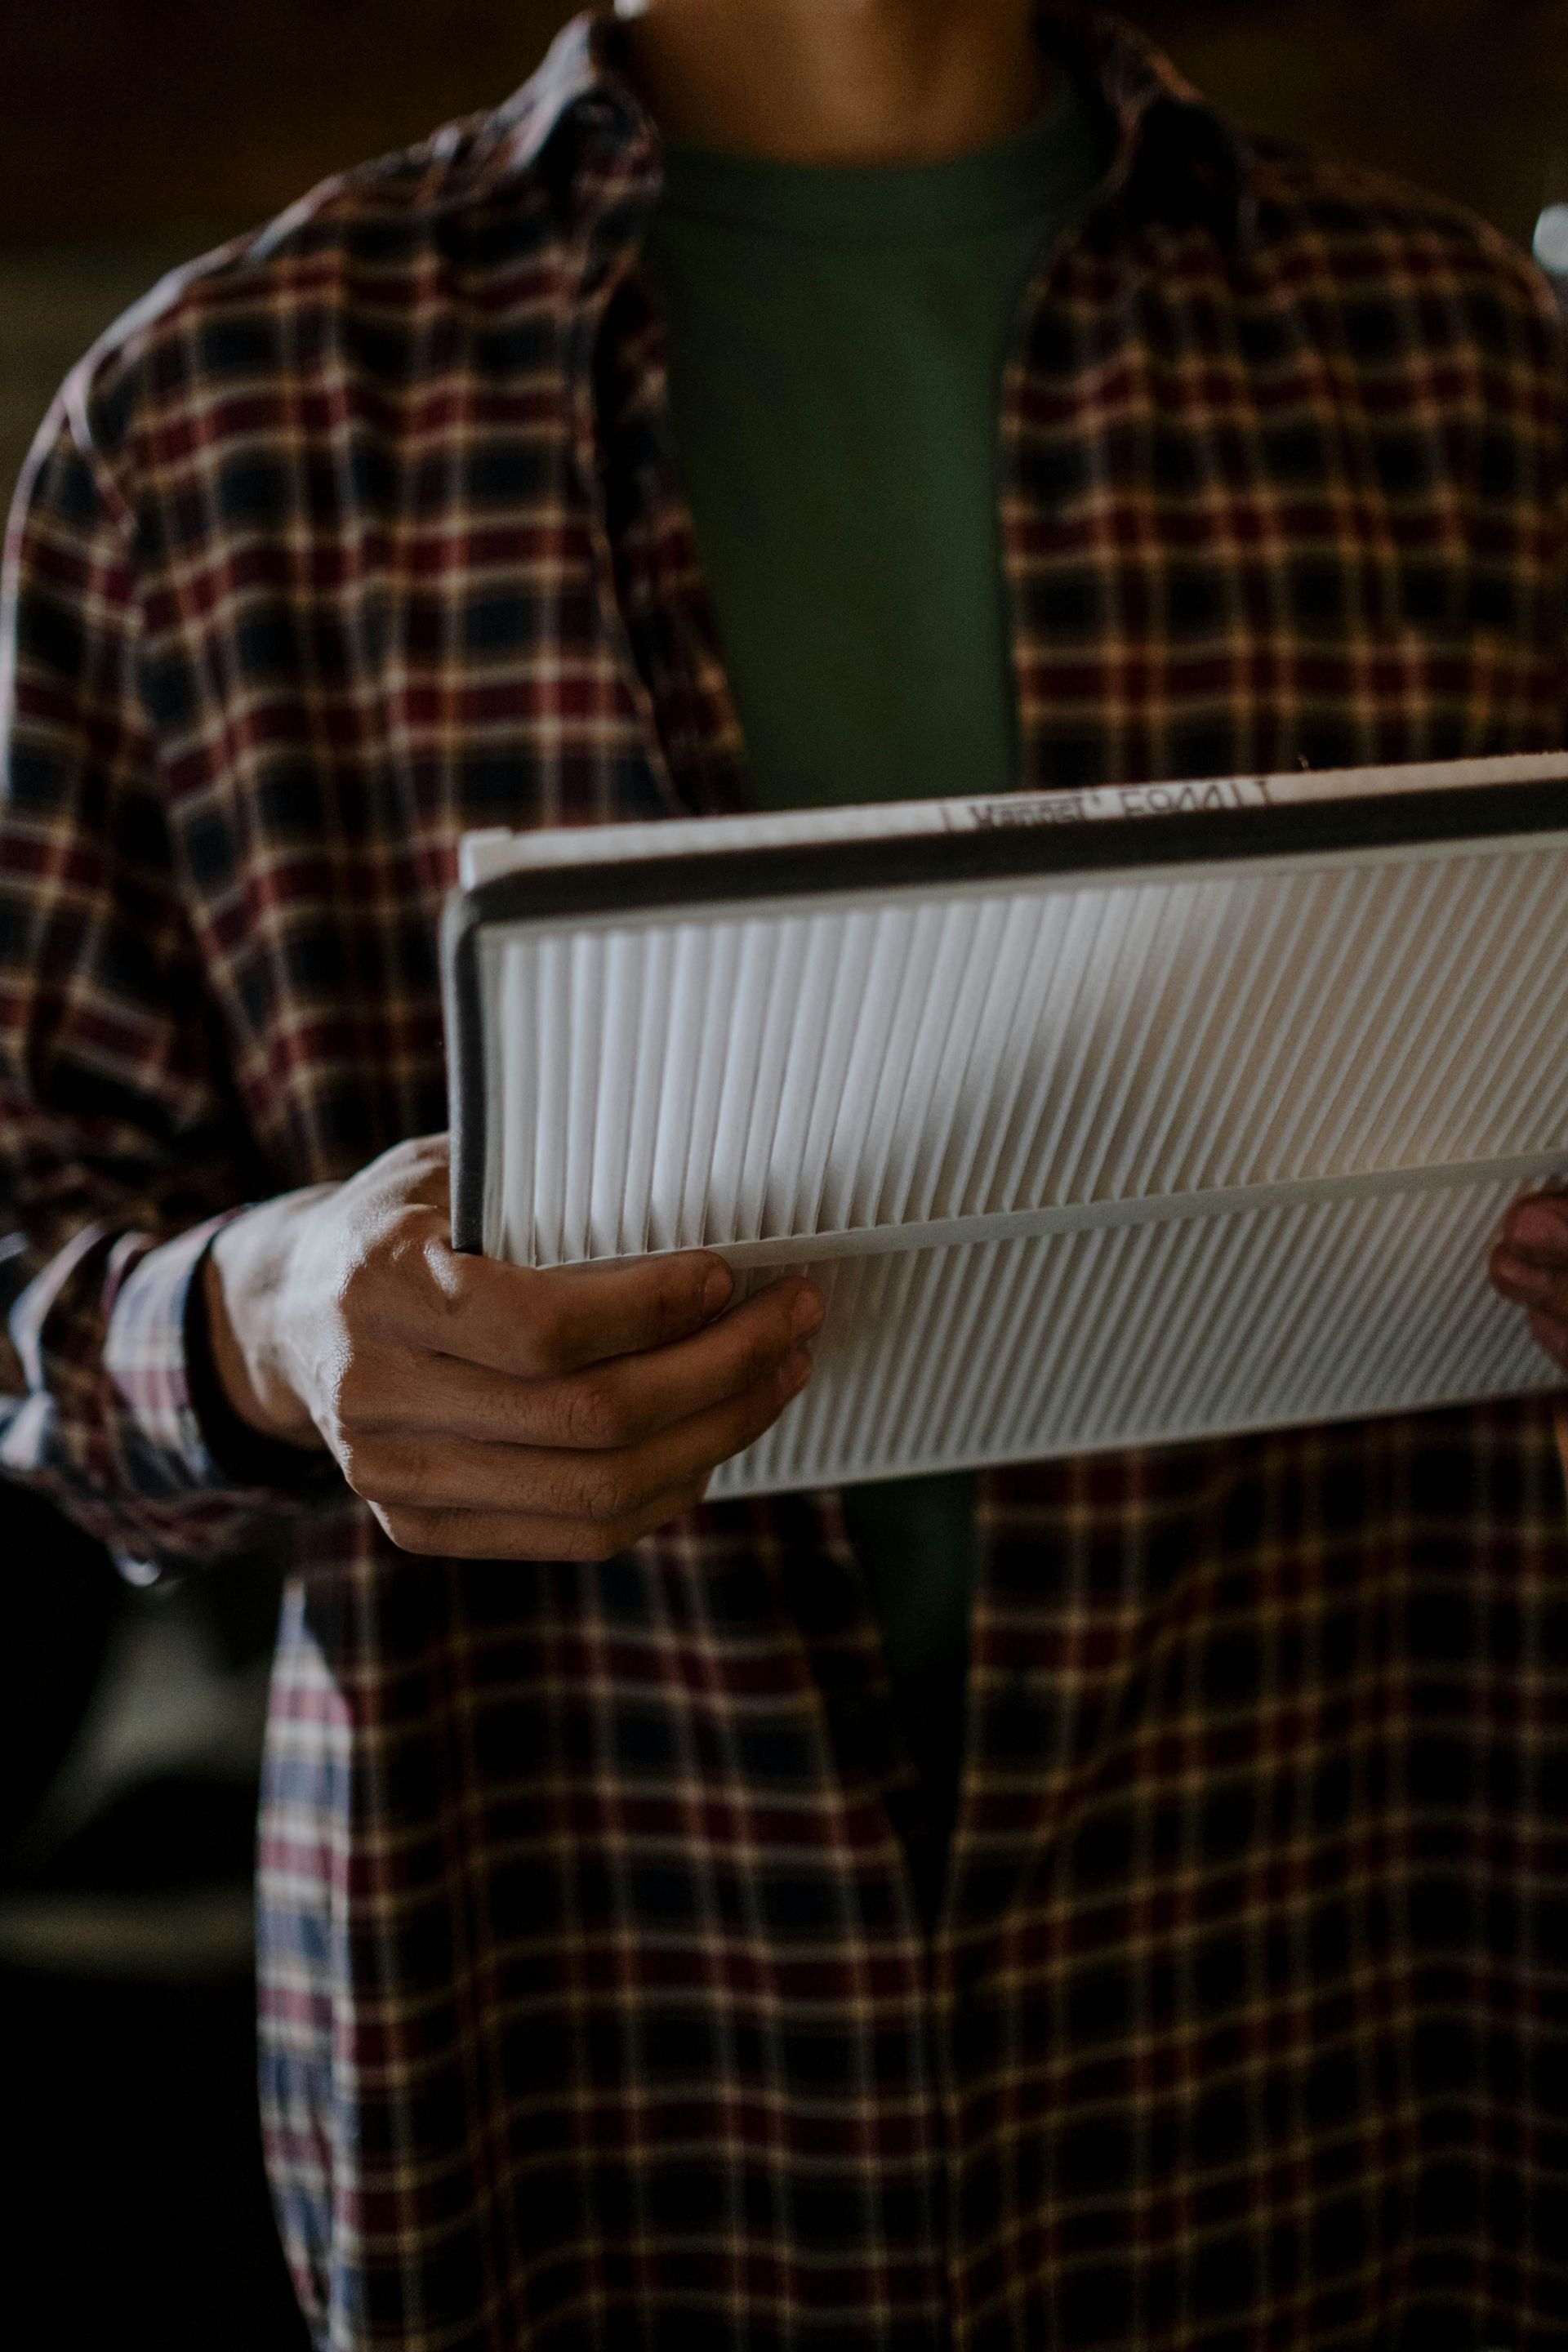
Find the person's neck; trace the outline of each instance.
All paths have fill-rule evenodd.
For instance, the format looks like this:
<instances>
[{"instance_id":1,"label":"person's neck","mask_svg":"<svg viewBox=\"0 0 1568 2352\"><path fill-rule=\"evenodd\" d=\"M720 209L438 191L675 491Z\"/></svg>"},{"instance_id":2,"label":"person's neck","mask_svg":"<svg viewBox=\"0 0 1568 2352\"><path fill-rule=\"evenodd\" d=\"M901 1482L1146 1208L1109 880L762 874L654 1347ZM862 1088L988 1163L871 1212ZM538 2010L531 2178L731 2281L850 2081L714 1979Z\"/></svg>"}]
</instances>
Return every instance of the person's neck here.
<instances>
[{"instance_id":1,"label":"person's neck","mask_svg":"<svg viewBox=\"0 0 1568 2352\"><path fill-rule=\"evenodd\" d=\"M616 0L617 13L626 19L630 68L648 109L667 139L807 163L858 164L934 161L974 150L1025 128L1045 103L1052 71L1034 36L1035 0Z\"/></svg>"}]
</instances>

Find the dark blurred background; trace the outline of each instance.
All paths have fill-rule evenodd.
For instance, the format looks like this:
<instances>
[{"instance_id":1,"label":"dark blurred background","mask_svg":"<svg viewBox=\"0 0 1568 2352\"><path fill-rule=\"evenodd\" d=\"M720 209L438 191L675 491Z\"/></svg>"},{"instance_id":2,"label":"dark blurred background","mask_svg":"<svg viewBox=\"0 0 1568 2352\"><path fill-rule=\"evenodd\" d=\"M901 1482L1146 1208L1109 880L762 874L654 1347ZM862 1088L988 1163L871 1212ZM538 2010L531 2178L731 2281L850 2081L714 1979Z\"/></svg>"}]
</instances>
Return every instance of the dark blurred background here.
<instances>
[{"instance_id":1,"label":"dark blurred background","mask_svg":"<svg viewBox=\"0 0 1568 2352\"><path fill-rule=\"evenodd\" d=\"M7 2273L6 2335L18 2310L37 2315L26 2342L191 2352L296 2352L302 2347L267 2204L255 2117L248 1873L267 1664L278 1601L278 1570L264 1555L226 1563L174 1587L135 1582L28 1496L0 1490L0 2103L14 2179L1 2231ZM170 265L277 211L331 170L413 140L444 119L496 103L523 79L570 8L532 0L16 0L0 15L0 479L8 489L58 380L106 324ZM1162 40L1191 77L1243 120L1442 190L1567 268L1568 176L1568 0L1147 0L1124 11Z\"/></svg>"}]
</instances>

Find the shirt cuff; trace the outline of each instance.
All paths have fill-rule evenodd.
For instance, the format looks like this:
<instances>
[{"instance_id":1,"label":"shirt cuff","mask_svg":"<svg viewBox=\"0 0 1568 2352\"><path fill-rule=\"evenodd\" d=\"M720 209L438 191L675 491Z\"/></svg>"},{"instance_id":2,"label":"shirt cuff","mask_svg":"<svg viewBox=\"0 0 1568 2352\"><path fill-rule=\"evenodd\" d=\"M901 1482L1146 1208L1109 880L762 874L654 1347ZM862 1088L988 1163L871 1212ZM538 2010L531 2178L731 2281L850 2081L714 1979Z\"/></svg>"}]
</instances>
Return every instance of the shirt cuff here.
<instances>
[{"instance_id":1,"label":"shirt cuff","mask_svg":"<svg viewBox=\"0 0 1568 2352\"><path fill-rule=\"evenodd\" d=\"M335 1486L339 1475L331 1454L265 1437L238 1417L225 1394L213 1359L201 1270L215 1236L240 1210L214 1219L140 1255L116 1286L105 1341L104 1369L116 1396L123 1472L132 1489L146 1498L173 1498L194 1492L285 1494L309 1500Z\"/></svg>"}]
</instances>

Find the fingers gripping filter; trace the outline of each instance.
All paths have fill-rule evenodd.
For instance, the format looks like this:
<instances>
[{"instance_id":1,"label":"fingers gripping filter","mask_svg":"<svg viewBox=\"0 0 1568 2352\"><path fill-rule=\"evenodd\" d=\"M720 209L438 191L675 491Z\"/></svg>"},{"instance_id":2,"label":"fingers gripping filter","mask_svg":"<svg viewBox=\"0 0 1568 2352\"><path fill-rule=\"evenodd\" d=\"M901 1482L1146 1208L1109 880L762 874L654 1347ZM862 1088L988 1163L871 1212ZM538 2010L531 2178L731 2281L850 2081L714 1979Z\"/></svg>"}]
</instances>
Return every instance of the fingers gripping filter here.
<instances>
[{"instance_id":1,"label":"fingers gripping filter","mask_svg":"<svg viewBox=\"0 0 1568 2352\"><path fill-rule=\"evenodd\" d=\"M829 1302L814 1381L764 1438L719 1470L710 1491L731 1496L1410 1409L1551 1388L1556 1378L1520 1316L1489 1290L1486 1257L1504 1212L1523 1189L1568 1179L1568 758L795 814L467 838L445 935L458 1246L541 1267L708 1246L730 1261L744 1291L791 1269L811 1273Z\"/></svg>"}]
</instances>

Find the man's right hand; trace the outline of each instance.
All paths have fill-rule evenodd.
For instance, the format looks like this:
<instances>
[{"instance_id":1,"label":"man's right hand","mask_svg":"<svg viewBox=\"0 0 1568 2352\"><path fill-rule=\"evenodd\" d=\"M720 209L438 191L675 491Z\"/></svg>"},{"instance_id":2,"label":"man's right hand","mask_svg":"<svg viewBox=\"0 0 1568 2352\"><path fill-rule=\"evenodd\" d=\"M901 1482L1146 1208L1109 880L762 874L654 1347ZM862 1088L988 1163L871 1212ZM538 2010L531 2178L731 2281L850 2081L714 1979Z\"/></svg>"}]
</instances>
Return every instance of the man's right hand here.
<instances>
[{"instance_id":1,"label":"man's right hand","mask_svg":"<svg viewBox=\"0 0 1568 2352\"><path fill-rule=\"evenodd\" d=\"M807 1341L822 1323L822 1296L809 1281L784 1279L729 1312L732 1279L721 1258L698 1251L599 1269L531 1270L457 1254L449 1247L447 1140L437 1137L396 1147L347 1182L290 1194L247 1213L221 1230L205 1264L205 1298L218 1376L238 1415L267 1436L328 1448L395 1544L415 1553L490 1558L605 1559L698 1503L715 1466L761 1436L811 1375Z\"/></svg>"}]
</instances>

